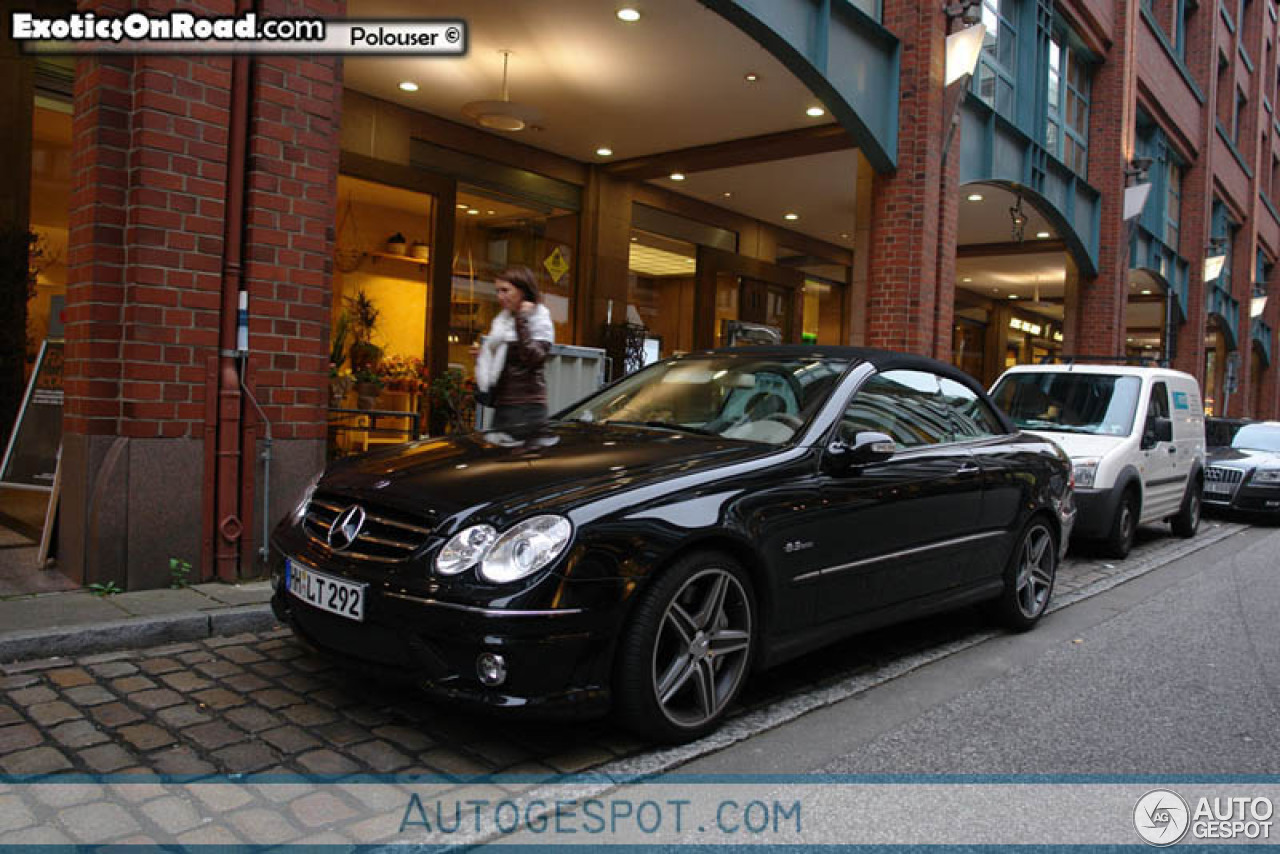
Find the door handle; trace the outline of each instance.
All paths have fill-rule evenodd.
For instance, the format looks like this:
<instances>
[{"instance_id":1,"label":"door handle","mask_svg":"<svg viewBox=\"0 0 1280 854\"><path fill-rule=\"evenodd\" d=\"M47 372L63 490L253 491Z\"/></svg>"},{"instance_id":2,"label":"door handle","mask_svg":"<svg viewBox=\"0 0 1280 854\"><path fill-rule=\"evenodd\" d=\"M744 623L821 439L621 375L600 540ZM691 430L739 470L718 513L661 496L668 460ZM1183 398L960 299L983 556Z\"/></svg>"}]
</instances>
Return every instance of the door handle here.
<instances>
[{"instance_id":1,"label":"door handle","mask_svg":"<svg viewBox=\"0 0 1280 854\"><path fill-rule=\"evenodd\" d=\"M980 467L976 465L965 463L954 473L957 475L965 476L977 474L980 472Z\"/></svg>"},{"instance_id":2,"label":"door handle","mask_svg":"<svg viewBox=\"0 0 1280 854\"><path fill-rule=\"evenodd\" d=\"M1170 454L1176 454L1177 452L1177 448L1175 447L1170 447L1166 450Z\"/></svg>"}]
</instances>

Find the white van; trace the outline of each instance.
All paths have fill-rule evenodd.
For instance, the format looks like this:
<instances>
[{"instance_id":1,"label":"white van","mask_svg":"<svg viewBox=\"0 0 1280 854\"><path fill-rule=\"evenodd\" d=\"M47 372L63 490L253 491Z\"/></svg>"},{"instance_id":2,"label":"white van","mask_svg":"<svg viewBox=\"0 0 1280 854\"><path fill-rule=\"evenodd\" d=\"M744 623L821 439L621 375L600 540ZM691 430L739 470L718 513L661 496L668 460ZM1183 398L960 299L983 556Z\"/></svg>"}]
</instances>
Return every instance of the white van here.
<instances>
[{"instance_id":1,"label":"white van","mask_svg":"<svg viewBox=\"0 0 1280 854\"><path fill-rule=\"evenodd\" d=\"M1049 438L1061 446L1073 460L1078 514L1073 537L1102 540L1110 557L1124 557L1130 552L1138 524L1170 521L1176 535L1194 537L1200 521L1205 460L1205 424L1200 389L1194 376L1163 368L1089 364L1022 365L1006 370L990 391L994 402L1022 429Z\"/></svg>"}]
</instances>

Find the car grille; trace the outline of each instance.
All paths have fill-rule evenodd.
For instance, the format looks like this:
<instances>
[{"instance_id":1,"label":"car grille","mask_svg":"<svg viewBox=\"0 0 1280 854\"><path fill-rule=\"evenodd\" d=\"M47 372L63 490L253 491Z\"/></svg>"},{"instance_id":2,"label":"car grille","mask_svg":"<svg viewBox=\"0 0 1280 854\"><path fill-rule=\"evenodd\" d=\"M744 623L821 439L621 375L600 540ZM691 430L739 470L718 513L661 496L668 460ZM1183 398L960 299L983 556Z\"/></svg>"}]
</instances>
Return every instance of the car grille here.
<instances>
[{"instance_id":1,"label":"car grille","mask_svg":"<svg viewBox=\"0 0 1280 854\"><path fill-rule=\"evenodd\" d=\"M354 559L380 563L398 563L406 560L425 544L433 529L420 520L383 508L372 508L361 505L365 512L365 521L355 541L339 553ZM331 496L314 496L308 505L304 523L305 530L313 541L329 546L329 531L338 516L357 502Z\"/></svg>"},{"instance_id":2,"label":"car grille","mask_svg":"<svg viewBox=\"0 0 1280 854\"><path fill-rule=\"evenodd\" d=\"M1205 475L1206 486L1205 491L1207 499L1222 498L1229 499L1237 490L1244 477L1244 472L1239 469L1217 466L1208 466Z\"/></svg>"}]
</instances>

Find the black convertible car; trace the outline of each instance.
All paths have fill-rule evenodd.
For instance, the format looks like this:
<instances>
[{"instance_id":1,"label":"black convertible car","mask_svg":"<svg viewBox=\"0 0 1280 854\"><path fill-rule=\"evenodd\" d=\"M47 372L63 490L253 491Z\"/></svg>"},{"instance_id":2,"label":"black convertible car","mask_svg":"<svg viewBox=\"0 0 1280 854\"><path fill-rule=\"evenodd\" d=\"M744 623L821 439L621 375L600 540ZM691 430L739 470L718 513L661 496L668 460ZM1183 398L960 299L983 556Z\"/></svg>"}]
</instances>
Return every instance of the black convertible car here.
<instances>
[{"instance_id":1,"label":"black convertible car","mask_svg":"<svg viewBox=\"0 0 1280 854\"><path fill-rule=\"evenodd\" d=\"M1280 515L1280 422L1256 422L1242 425L1232 437L1230 446L1211 449L1207 459L1203 498L1205 508L1227 509Z\"/></svg>"},{"instance_id":2,"label":"black convertible car","mask_svg":"<svg viewBox=\"0 0 1280 854\"><path fill-rule=\"evenodd\" d=\"M1050 442L1016 432L969 376L934 360L880 351L809 346L746 348L695 353L656 363L597 392L532 434L479 433L420 441L336 464L317 480L273 536L277 614L313 645L350 666L404 679L435 696L492 707L598 714L613 705L625 723L655 738L674 741L696 738L716 727L751 671L772 666L851 633L979 601L1013 629L1029 629L1044 613L1074 517L1069 459Z\"/></svg>"}]
</instances>

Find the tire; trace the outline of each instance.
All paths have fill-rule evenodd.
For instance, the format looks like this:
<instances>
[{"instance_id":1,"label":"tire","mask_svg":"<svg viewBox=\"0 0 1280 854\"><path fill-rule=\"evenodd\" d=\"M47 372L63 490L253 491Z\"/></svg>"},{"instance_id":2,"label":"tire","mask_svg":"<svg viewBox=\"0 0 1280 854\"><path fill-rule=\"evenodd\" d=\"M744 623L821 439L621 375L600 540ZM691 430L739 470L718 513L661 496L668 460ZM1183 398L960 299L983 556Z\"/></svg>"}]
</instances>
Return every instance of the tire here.
<instances>
[{"instance_id":1,"label":"tire","mask_svg":"<svg viewBox=\"0 0 1280 854\"><path fill-rule=\"evenodd\" d=\"M630 617L621 640L615 682L616 710L622 724L642 735L668 744L695 740L717 728L745 682L756 648L758 631L754 595L749 575L732 559L719 553L699 552L684 557L664 571L641 596Z\"/></svg>"},{"instance_id":2,"label":"tire","mask_svg":"<svg viewBox=\"0 0 1280 854\"><path fill-rule=\"evenodd\" d=\"M1117 508L1111 530L1104 542L1106 556L1117 559L1123 559L1130 553L1135 539L1139 512L1137 494L1130 488L1125 491Z\"/></svg>"},{"instance_id":3,"label":"tire","mask_svg":"<svg viewBox=\"0 0 1280 854\"><path fill-rule=\"evenodd\" d=\"M1203 481L1199 476L1189 481L1186 493L1178 513L1171 519L1171 527L1174 534L1183 538L1190 538L1195 536L1198 530L1203 509L1202 498Z\"/></svg>"},{"instance_id":4,"label":"tire","mask_svg":"<svg viewBox=\"0 0 1280 854\"><path fill-rule=\"evenodd\" d=\"M1058 561L1058 540L1051 523L1042 515L1031 519L1017 540L1007 562L1004 574L1004 588L999 598L991 603L990 614L999 623L1009 629L1018 632L1027 631L1036 625L1046 611L1055 584Z\"/></svg>"}]
</instances>

